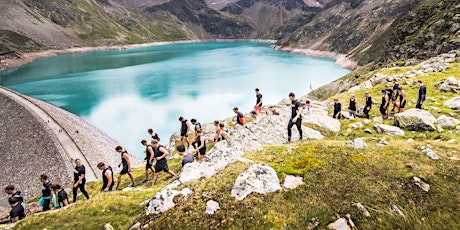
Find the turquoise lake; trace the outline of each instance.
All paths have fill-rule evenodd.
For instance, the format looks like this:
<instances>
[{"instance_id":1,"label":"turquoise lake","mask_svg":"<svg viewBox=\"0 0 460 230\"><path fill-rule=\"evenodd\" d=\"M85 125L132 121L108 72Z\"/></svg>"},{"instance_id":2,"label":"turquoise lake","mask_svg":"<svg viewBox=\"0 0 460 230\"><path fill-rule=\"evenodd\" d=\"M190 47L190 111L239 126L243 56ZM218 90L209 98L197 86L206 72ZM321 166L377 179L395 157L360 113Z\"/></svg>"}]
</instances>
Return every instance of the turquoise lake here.
<instances>
[{"instance_id":1,"label":"turquoise lake","mask_svg":"<svg viewBox=\"0 0 460 230\"><path fill-rule=\"evenodd\" d=\"M316 88L337 79L351 71L341 68L331 59L312 57L282 52L269 48L270 43L244 42L210 42L166 45L120 50L98 51L85 53L61 55L40 59L32 63L0 73L0 85L4 86L19 92L48 102L80 116L116 139L130 151L142 157L144 148L140 143L141 139L148 138L147 129L152 128L160 135L162 144L167 144L172 133L180 130L178 117L182 116L189 120L195 117L201 124L234 116L232 108L236 106L245 113L251 111L255 103L254 88L259 88L263 96L264 105L277 103L291 92L299 96L304 95L310 91L310 87Z\"/></svg>"}]
</instances>

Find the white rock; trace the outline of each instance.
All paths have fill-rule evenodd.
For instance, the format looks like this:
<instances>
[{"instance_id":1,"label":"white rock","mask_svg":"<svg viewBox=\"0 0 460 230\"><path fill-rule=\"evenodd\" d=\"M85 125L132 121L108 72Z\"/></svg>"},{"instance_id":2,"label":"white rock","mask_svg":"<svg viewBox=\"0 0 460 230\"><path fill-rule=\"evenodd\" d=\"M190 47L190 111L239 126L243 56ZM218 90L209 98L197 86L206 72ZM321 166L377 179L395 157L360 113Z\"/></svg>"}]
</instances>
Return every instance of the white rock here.
<instances>
[{"instance_id":1,"label":"white rock","mask_svg":"<svg viewBox=\"0 0 460 230\"><path fill-rule=\"evenodd\" d=\"M410 138L406 140L408 141L406 142L410 143L414 142L414 139Z\"/></svg>"},{"instance_id":2,"label":"white rock","mask_svg":"<svg viewBox=\"0 0 460 230\"><path fill-rule=\"evenodd\" d=\"M174 207L175 203L173 201L174 197L180 194L184 196L188 195L192 192L189 188L185 188L180 191L175 190L175 187L176 188L181 184L179 180L175 180L170 184L164 187L157 192L150 201L146 209L146 213L147 215L152 214L158 214L166 211L173 207Z\"/></svg>"},{"instance_id":3,"label":"white rock","mask_svg":"<svg viewBox=\"0 0 460 230\"><path fill-rule=\"evenodd\" d=\"M375 117L371 120L375 123L383 123L383 119L382 116L377 116L379 117Z\"/></svg>"},{"instance_id":4,"label":"white rock","mask_svg":"<svg viewBox=\"0 0 460 230\"><path fill-rule=\"evenodd\" d=\"M460 96L456 96L458 97L455 97L444 102L444 105L454 110L460 110Z\"/></svg>"},{"instance_id":5,"label":"white rock","mask_svg":"<svg viewBox=\"0 0 460 230\"><path fill-rule=\"evenodd\" d=\"M361 212L362 212L365 217L369 217L371 216L368 210L360 203L356 203L352 205L356 206Z\"/></svg>"},{"instance_id":6,"label":"white rock","mask_svg":"<svg viewBox=\"0 0 460 230\"><path fill-rule=\"evenodd\" d=\"M347 145L353 148L358 149L362 149L367 148L367 145L365 141L365 138L357 138L351 141L347 142Z\"/></svg>"},{"instance_id":7,"label":"white rock","mask_svg":"<svg viewBox=\"0 0 460 230\"><path fill-rule=\"evenodd\" d=\"M231 196L236 198L238 200L242 200L246 198L250 193L255 192L265 194L269 192L273 192L281 189L279 180L275 171L269 166L265 164L254 164L249 167L246 171L239 175L231 191Z\"/></svg>"},{"instance_id":8,"label":"white rock","mask_svg":"<svg viewBox=\"0 0 460 230\"><path fill-rule=\"evenodd\" d=\"M339 120L326 115L321 115L313 113L305 116L303 116L302 122L305 123L310 124L314 124L333 132L339 132L341 127L341 124Z\"/></svg>"},{"instance_id":9,"label":"white rock","mask_svg":"<svg viewBox=\"0 0 460 230\"><path fill-rule=\"evenodd\" d=\"M304 184L303 179L302 177L298 177L290 175L286 175L283 186L285 188L294 189L298 186Z\"/></svg>"},{"instance_id":10,"label":"white rock","mask_svg":"<svg viewBox=\"0 0 460 230\"><path fill-rule=\"evenodd\" d=\"M328 225L328 228L334 230L350 230L352 229L348 226L347 221L345 218L341 218Z\"/></svg>"},{"instance_id":11,"label":"white rock","mask_svg":"<svg viewBox=\"0 0 460 230\"><path fill-rule=\"evenodd\" d=\"M427 192L430 190L430 185L426 183L419 178L417 177L413 177L413 179L414 183L424 191Z\"/></svg>"},{"instance_id":12,"label":"white rock","mask_svg":"<svg viewBox=\"0 0 460 230\"><path fill-rule=\"evenodd\" d=\"M436 153L429 148L427 147L422 147L421 150L423 153L427 153L426 154L430 159L437 160L441 159Z\"/></svg>"},{"instance_id":13,"label":"white rock","mask_svg":"<svg viewBox=\"0 0 460 230\"><path fill-rule=\"evenodd\" d=\"M395 114L394 118L394 122L396 126L403 128L407 130L416 131L435 131L436 129L434 125L436 118L432 114L427 111L419 109L410 109L401 113Z\"/></svg>"},{"instance_id":14,"label":"white rock","mask_svg":"<svg viewBox=\"0 0 460 230\"><path fill-rule=\"evenodd\" d=\"M208 202L207 200L206 207L206 212L207 214L211 214L211 215L215 213L216 211L220 209L219 203L213 200L209 200Z\"/></svg>"},{"instance_id":15,"label":"white rock","mask_svg":"<svg viewBox=\"0 0 460 230\"><path fill-rule=\"evenodd\" d=\"M405 135L404 131L397 127L383 124L375 124L374 127L380 135L381 134L388 134L394 136L403 136Z\"/></svg>"},{"instance_id":16,"label":"white rock","mask_svg":"<svg viewBox=\"0 0 460 230\"><path fill-rule=\"evenodd\" d=\"M398 215L404 218L405 220L406 218L406 217L403 213L396 205L392 205L391 207L391 211L392 211Z\"/></svg>"},{"instance_id":17,"label":"white rock","mask_svg":"<svg viewBox=\"0 0 460 230\"><path fill-rule=\"evenodd\" d=\"M453 128L457 126L458 125L460 125L460 121L457 119L450 117L449 117L445 115L442 115L437 118L437 124L442 127L445 128Z\"/></svg>"},{"instance_id":18,"label":"white rock","mask_svg":"<svg viewBox=\"0 0 460 230\"><path fill-rule=\"evenodd\" d=\"M449 76L439 88L439 90L447 92L452 92L450 91L457 93L460 91L460 80L455 78L456 77L450 76Z\"/></svg>"}]
</instances>

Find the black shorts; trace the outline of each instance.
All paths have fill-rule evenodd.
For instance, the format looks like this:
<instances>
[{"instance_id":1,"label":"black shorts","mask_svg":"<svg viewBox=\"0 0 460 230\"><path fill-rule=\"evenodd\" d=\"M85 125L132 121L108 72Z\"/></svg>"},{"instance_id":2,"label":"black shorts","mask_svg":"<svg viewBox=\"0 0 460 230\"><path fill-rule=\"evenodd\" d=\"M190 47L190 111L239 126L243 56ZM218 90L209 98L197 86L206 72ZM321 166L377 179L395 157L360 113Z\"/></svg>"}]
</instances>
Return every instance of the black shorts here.
<instances>
[{"instance_id":1,"label":"black shorts","mask_svg":"<svg viewBox=\"0 0 460 230\"><path fill-rule=\"evenodd\" d=\"M181 131L181 135L180 133L181 137L186 136L184 137L188 137L187 132L188 131Z\"/></svg>"},{"instance_id":2,"label":"black shorts","mask_svg":"<svg viewBox=\"0 0 460 230\"><path fill-rule=\"evenodd\" d=\"M155 172L157 173L161 171L168 172L169 172L169 168L168 167L167 162L163 162L165 163L156 163L155 166Z\"/></svg>"},{"instance_id":3,"label":"black shorts","mask_svg":"<svg viewBox=\"0 0 460 230\"><path fill-rule=\"evenodd\" d=\"M128 168L123 168L120 173L120 175L123 175L128 173Z\"/></svg>"},{"instance_id":4,"label":"black shorts","mask_svg":"<svg viewBox=\"0 0 460 230\"><path fill-rule=\"evenodd\" d=\"M148 160L145 167L147 169L148 169L152 167L154 165L152 164L151 164Z\"/></svg>"}]
</instances>

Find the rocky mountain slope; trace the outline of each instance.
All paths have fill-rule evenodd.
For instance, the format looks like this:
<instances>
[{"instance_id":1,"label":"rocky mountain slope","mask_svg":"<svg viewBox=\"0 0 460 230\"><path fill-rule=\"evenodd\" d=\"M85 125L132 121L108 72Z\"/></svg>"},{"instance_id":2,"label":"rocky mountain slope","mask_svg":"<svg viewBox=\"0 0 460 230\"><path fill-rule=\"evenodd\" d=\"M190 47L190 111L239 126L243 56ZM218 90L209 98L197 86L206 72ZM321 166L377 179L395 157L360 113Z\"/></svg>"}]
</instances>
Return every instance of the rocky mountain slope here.
<instances>
[{"instance_id":1,"label":"rocky mountain slope","mask_svg":"<svg viewBox=\"0 0 460 230\"><path fill-rule=\"evenodd\" d=\"M410 1L398 1L368 0L360 1L346 0L344 1L332 1L319 13L312 15L302 15L294 18L279 29L277 33L279 40L278 45L326 51L347 54L349 58L357 61L362 65L372 62L387 62L410 58L428 58L453 49L458 46L459 32L459 1L422 1L418 0Z\"/></svg>"}]
</instances>

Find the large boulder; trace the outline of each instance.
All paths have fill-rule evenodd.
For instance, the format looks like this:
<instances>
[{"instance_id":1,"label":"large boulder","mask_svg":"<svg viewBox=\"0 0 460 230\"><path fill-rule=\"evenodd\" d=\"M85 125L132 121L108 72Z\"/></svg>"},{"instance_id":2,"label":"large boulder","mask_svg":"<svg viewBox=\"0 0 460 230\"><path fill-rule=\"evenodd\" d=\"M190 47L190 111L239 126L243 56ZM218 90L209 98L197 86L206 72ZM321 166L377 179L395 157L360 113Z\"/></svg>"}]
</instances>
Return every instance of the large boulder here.
<instances>
[{"instance_id":1,"label":"large boulder","mask_svg":"<svg viewBox=\"0 0 460 230\"><path fill-rule=\"evenodd\" d=\"M269 166L265 164L254 164L249 167L246 171L239 175L231 191L231 196L234 197L238 200L242 200L246 198L250 193L255 192L262 194L265 194L269 192L274 192L281 189L280 182L274 169Z\"/></svg>"},{"instance_id":2,"label":"large boulder","mask_svg":"<svg viewBox=\"0 0 460 230\"><path fill-rule=\"evenodd\" d=\"M456 96L458 97L455 97L444 102L444 105L454 110L460 110L460 96Z\"/></svg>"},{"instance_id":3,"label":"large boulder","mask_svg":"<svg viewBox=\"0 0 460 230\"><path fill-rule=\"evenodd\" d=\"M350 147L357 149L364 149L368 147L365 141L365 138L361 137L362 138L357 138L351 141L347 142L347 145Z\"/></svg>"},{"instance_id":4,"label":"large boulder","mask_svg":"<svg viewBox=\"0 0 460 230\"><path fill-rule=\"evenodd\" d=\"M435 125L436 119L432 114L427 111L419 109L409 109L404 112L396 114L394 117L394 124L399 127L412 131L435 131L436 129Z\"/></svg>"},{"instance_id":5,"label":"large boulder","mask_svg":"<svg viewBox=\"0 0 460 230\"><path fill-rule=\"evenodd\" d=\"M303 123L312 124L318 125L318 126L334 132L339 132L340 130L341 124L339 120L326 115L322 115L314 113L310 114L308 114L304 116L303 117Z\"/></svg>"},{"instance_id":6,"label":"large boulder","mask_svg":"<svg viewBox=\"0 0 460 230\"><path fill-rule=\"evenodd\" d=\"M381 134L388 134L394 136L403 136L405 135L404 131L397 127L383 124L375 124L374 127L380 135Z\"/></svg>"},{"instance_id":7,"label":"large boulder","mask_svg":"<svg viewBox=\"0 0 460 230\"><path fill-rule=\"evenodd\" d=\"M455 78L456 77L450 76L449 76L439 88L439 90L449 92L453 92L458 93L460 89L460 80Z\"/></svg>"},{"instance_id":8,"label":"large boulder","mask_svg":"<svg viewBox=\"0 0 460 230\"><path fill-rule=\"evenodd\" d=\"M216 149L211 151L206 154L202 162L194 162L184 165L182 171L179 176L179 180L183 183L204 178L208 178L214 175L218 172L223 169L229 164L236 162L243 153L242 151L234 148L229 148L227 149Z\"/></svg>"},{"instance_id":9,"label":"large boulder","mask_svg":"<svg viewBox=\"0 0 460 230\"><path fill-rule=\"evenodd\" d=\"M437 124L443 128L451 128L455 127L460 124L460 121L457 119L450 117L449 117L445 115L441 115L441 116L437 118Z\"/></svg>"}]
</instances>

